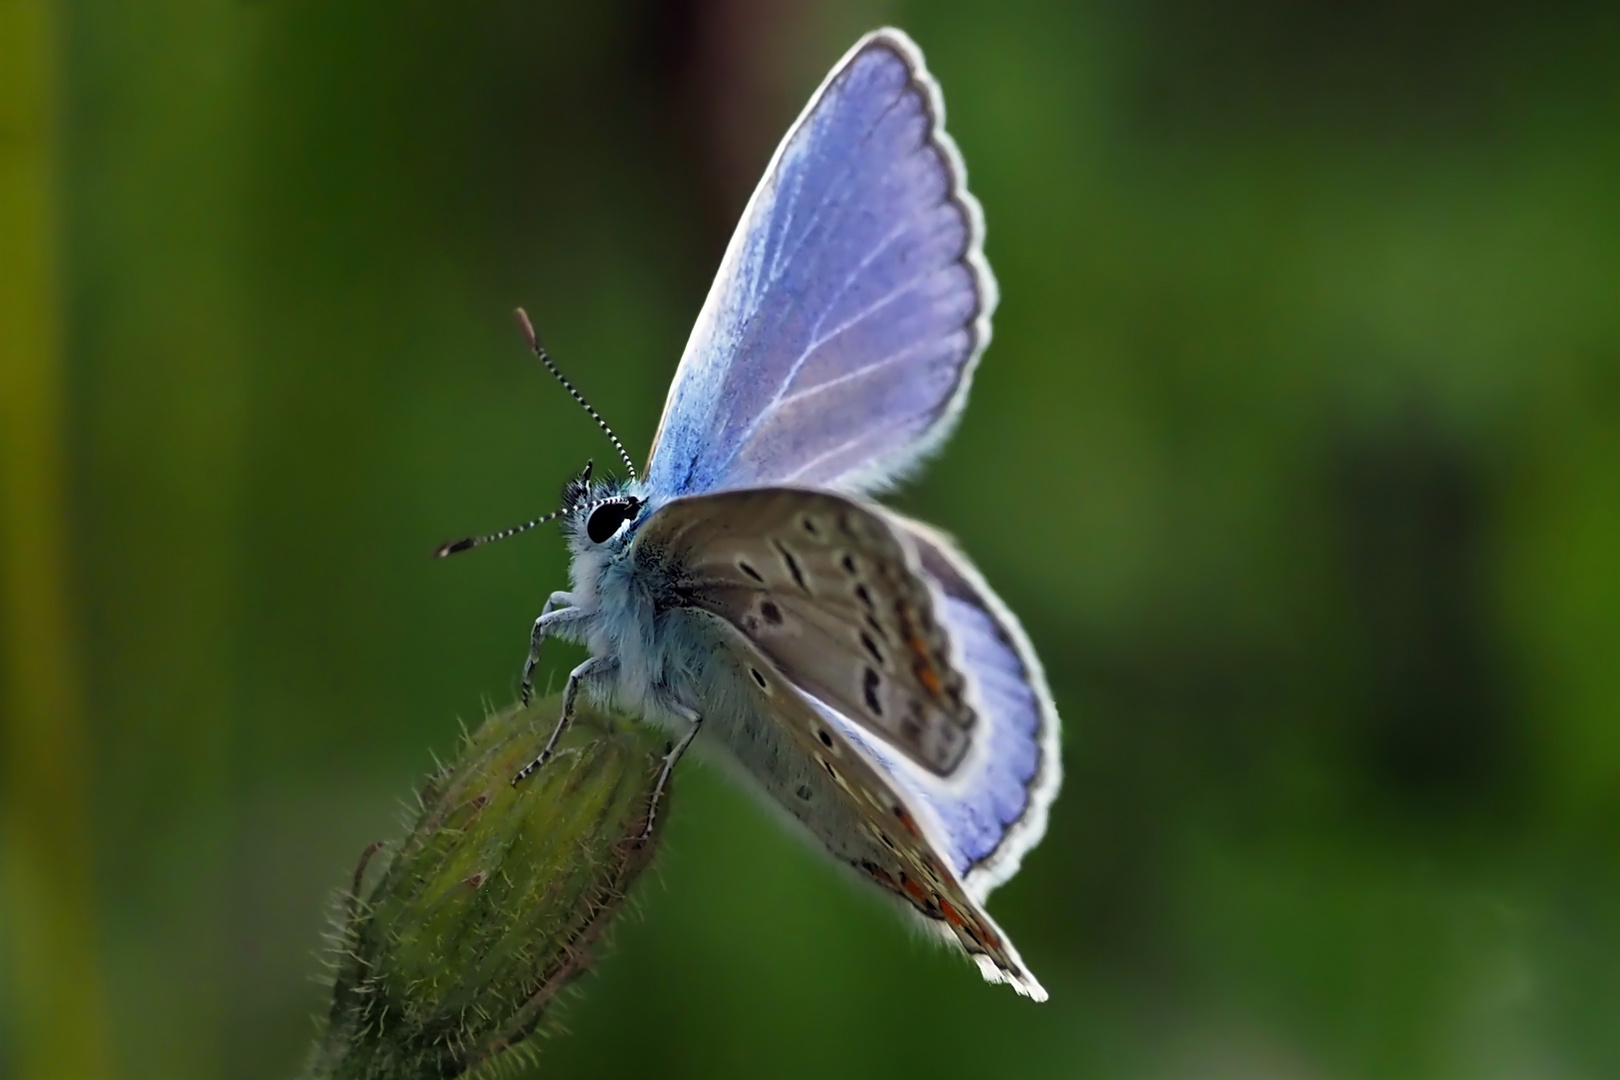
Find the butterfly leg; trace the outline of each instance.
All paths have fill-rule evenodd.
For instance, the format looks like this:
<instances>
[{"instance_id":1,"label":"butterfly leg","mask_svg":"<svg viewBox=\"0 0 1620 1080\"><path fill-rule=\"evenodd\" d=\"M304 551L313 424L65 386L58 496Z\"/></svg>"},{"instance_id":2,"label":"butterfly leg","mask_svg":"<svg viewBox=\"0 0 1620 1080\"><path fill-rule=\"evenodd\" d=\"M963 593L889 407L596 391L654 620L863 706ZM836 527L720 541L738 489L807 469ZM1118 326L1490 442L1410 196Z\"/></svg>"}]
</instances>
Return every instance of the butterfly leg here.
<instances>
[{"instance_id":1,"label":"butterfly leg","mask_svg":"<svg viewBox=\"0 0 1620 1080\"><path fill-rule=\"evenodd\" d=\"M549 626L561 619L556 617L571 610L574 602L572 595L564 591L558 591L551 594L534 624L531 634L530 649L524 666L520 688L520 702L526 706L533 696L532 675L539 662L542 643L547 635Z\"/></svg>"},{"instance_id":2,"label":"butterfly leg","mask_svg":"<svg viewBox=\"0 0 1620 1080\"><path fill-rule=\"evenodd\" d=\"M660 801L673 768L696 736L701 726L702 718L698 713L684 706L676 705L671 710L689 722L690 728L665 756L649 805L647 821L640 839L645 840L650 837Z\"/></svg>"},{"instance_id":3,"label":"butterfly leg","mask_svg":"<svg viewBox=\"0 0 1620 1080\"><path fill-rule=\"evenodd\" d=\"M534 760L520 769L510 782L515 786L545 764L551 756L557 743L571 721L580 684L585 679L599 676L612 670L618 665L616 660L603 657L591 657L574 669L568 677L558 720L544 747Z\"/></svg>"}]
</instances>

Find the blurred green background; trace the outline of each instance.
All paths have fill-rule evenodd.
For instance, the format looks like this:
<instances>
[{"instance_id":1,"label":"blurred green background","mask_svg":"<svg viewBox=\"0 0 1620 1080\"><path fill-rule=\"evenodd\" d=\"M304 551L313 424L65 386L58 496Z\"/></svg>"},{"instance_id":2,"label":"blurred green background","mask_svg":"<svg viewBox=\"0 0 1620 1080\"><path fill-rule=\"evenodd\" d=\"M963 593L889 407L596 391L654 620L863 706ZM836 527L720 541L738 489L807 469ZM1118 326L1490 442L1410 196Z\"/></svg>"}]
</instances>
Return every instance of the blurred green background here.
<instances>
[{"instance_id":1,"label":"blurred green background","mask_svg":"<svg viewBox=\"0 0 1620 1080\"><path fill-rule=\"evenodd\" d=\"M525 304L554 353L640 457L733 221L779 135L827 67L867 27L901 24L927 51L989 222L988 252L1004 291L994 339L958 437L899 505L956 533L1024 621L1047 664L1065 721L1066 784L1045 842L991 905L1053 997L1036 1008L921 941L701 764L682 768L665 849L538 1073L600 1077L1596 1078L1620 1075L1620 24L1613 5L1178 0L438 2L416 0L0 0L0 344L4 514L0 1076L287 1078L300 1064L324 992L310 980L329 898L369 840L397 835L401 801L459 729L512 696L530 621L567 572L561 543L545 534L435 564L434 543L543 512L586 457L612 457L591 423L524 353L509 310Z\"/></svg>"}]
</instances>

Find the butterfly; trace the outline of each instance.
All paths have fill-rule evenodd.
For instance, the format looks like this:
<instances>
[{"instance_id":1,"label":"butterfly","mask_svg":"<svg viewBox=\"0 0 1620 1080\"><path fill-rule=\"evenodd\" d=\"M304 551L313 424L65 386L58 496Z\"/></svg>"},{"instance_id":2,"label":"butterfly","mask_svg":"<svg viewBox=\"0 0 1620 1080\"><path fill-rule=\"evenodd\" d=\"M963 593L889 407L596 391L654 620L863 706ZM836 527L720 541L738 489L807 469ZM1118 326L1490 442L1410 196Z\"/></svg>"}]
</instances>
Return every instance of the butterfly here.
<instances>
[{"instance_id":1,"label":"butterfly","mask_svg":"<svg viewBox=\"0 0 1620 1080\"><path fill-rule=\"evenodd\" d=\"M649 832L668 773L700 731L711 748L814 843L895 898L974 960L985 977L1041 1001L1047 995L983 905L1042 836L1060 781L1059 720L1039 662L1020 624L963 554L940 532L871 501L938 449L958 418L989 334L998 289L982 253L983 221L955 144L943 129L943 101L915 43L895 29L865 35L832 70L781 143L745 209L679 364L643 477L611 429L553 364L519 311L529 345L610 438L629 478L593 479L590 465L564 489L563 508L510 530L442 546L441 557L560 518L572 554L571 589L551 594L534 626L521 689L526 703L543 641L554 636L583 644L591 655L568 674L560 719L543 752L513 782L544 766L581 693L670 726L679 736L665 760L647 819Z\"/></svg>"}]
</instances>

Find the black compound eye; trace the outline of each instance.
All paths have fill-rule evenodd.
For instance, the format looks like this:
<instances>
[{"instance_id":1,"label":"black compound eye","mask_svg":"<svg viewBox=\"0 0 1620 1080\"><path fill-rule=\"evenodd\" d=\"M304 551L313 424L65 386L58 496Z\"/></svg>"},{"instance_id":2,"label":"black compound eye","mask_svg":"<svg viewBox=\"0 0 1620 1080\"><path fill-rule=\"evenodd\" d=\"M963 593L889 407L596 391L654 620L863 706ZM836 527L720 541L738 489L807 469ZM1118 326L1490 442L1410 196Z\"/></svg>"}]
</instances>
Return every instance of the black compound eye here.
<instances>
[{"instance_id":1,"label":"black compound eye","mask_svg":"<svg viewBox=\"0 0 1620 1080\"><path fill-rule=\"evenodd\" d=\"M639 507L639 503L635 501L606 503L592 512L588 519L586 528L589 539L594 543L601 544L614 535L625 520L633 518Z\"/></svg>"}]
</instances>

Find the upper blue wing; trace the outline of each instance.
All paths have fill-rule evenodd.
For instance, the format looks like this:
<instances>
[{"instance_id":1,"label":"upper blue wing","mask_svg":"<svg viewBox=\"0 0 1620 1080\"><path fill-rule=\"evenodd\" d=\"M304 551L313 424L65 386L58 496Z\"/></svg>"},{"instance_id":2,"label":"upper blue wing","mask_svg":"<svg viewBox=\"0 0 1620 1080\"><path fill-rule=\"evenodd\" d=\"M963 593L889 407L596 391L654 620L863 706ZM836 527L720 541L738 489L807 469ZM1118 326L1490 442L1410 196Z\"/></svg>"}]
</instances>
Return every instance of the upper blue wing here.
<instances>
[{"instance_id":1,"label":"upper blue wing","mask_svg":"<svg viewBox=\"0 0 1620 1080\"><path fill-rule=\"evenodd\" d=\"M943 127L943 103L914 43L892 28L865 36L836 66L786 136L746 208L682 357L654 444L647 480L649 491L667 496L769 484L803 485L859 494L890 483L945 438L965 399L975 363L988 341L997 289L982 255L982 213L967 189L960 156Z\"/></svg>"}]
</instances>

